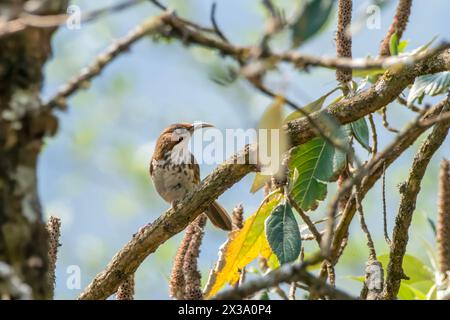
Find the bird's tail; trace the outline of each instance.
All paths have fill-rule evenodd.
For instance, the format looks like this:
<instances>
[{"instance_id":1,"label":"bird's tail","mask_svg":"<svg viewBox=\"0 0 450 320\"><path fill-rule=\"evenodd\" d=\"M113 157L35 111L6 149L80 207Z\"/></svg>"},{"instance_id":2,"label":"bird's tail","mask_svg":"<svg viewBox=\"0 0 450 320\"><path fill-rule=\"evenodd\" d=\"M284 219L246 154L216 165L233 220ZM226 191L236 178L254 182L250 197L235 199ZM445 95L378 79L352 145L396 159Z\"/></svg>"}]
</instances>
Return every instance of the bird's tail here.
<instances>
[{"instance_id":1,"label":"bird's tail","mask_svg":"<svg viewBox=\"0 0 450 320\"><path fill-rule=\"evenodd\" d=\"M212 204L205 213L206 213L208 217L215 226L223 230L230 231L231 231L232 227L232 223L230 218L226 211L220 204L215 201Z\"/></svg>"}]
</instances>

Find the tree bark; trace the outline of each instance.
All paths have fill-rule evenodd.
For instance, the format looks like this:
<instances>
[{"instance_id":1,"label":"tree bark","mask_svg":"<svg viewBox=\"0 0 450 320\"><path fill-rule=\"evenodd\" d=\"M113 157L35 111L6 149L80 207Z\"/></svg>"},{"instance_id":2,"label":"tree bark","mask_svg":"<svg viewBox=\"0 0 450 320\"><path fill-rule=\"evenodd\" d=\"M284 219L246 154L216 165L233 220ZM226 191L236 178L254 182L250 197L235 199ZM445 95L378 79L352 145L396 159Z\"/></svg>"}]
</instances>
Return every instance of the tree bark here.
<instances>
[{"instance_id":1,"label":"tree bark","mask_svg":"<svg viewBox=\"0 0 450 320\"><path fill-rule=\"evenodd\" d=\"M57 120L51 113L41 108L40 93L43 80L43 66L51 54L51 36L57 28L35 28L27 27L23 31L3 36L0 40L0 260L11 266L19 277L32 288L33 298L44 299L49 297L50 290L47 277L48 262L47 253L47 234L38 197L36 173L38 156L45 136L54 133L57 127ZM67 6L69 0L42 0L35 3L28 13L37 14L55 14L63 12ZM11 1L0 0L2 15L8 15L8 20L16 19L24 9L25 0Z\"/></svg>"}]
</instances>

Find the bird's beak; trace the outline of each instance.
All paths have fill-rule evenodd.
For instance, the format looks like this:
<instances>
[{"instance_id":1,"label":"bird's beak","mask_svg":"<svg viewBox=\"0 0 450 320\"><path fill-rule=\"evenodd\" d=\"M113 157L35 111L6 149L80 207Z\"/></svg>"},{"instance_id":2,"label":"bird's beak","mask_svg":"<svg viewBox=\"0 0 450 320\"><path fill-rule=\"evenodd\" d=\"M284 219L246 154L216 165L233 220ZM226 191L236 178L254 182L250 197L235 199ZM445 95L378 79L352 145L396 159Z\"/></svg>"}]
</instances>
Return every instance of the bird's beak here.
<instances>
[{"instance_id":1,"label":"bird's beak","mask_svg":"<svg viewBox=\"0 0 450 320\"><path fill-rule=\"evenodd\" d=\"M207 128L214 127L214 125L207 123L201 122L197 122L193 124L192 127L191 131L193 132L194 131L201 128Z\"/></svg>"}]
</instances>

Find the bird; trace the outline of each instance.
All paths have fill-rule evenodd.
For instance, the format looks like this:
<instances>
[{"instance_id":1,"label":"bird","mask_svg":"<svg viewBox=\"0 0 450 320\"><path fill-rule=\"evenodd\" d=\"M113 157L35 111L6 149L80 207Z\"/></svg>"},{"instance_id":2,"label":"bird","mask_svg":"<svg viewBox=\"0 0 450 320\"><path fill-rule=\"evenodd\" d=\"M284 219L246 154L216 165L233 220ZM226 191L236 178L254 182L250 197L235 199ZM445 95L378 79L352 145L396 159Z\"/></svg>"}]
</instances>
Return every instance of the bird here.
<instances>
[{"instance_id":1,"label":"bird","mask_svg":"<svg viewBox=\"0 0 450 320\"><path fill-rule=\"evenodd\" d=\"M155 149L150 164L149 172L156 190L161 197L173 207L200 183L200 168L194 156L189 152L188 143L194 131L200 128L204 128L213 127L213 125L204 122L195 124L187 123L176 123L170 125L162 131L156 142ZM215 200L205 212L212 224L220 229L228 231L232 230L232 223L230 218L225 209Z\"/></svg>"}]
</instances>

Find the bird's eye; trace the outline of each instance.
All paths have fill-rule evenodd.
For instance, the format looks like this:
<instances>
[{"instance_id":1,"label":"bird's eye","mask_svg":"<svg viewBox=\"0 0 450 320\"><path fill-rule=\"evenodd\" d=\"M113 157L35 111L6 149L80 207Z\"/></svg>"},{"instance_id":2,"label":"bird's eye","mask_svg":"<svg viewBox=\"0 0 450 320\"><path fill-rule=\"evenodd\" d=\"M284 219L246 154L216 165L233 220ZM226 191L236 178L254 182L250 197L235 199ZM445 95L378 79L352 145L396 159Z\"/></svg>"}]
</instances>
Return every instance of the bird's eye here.
<instances>
[{"instance_id":1,"label":"bird's eye","mask_svg":"<svg viewBox=\"0 0 450 320\"><path fill-rule=\"evenodd\" d=\"M179 137L178 142L178 143L182 141L183 141L183 137Z\"/></svg>"}]
</instances>

